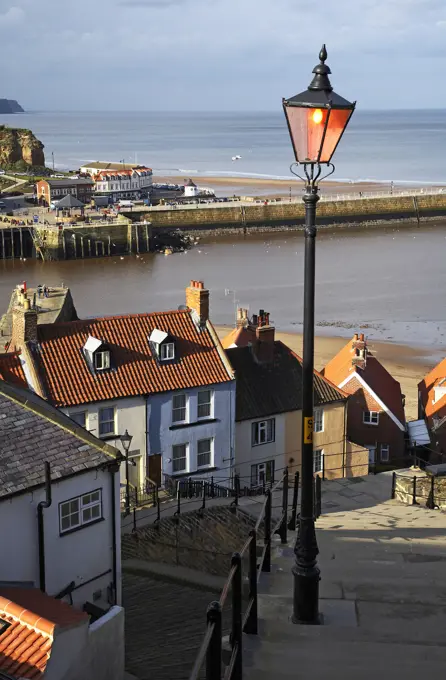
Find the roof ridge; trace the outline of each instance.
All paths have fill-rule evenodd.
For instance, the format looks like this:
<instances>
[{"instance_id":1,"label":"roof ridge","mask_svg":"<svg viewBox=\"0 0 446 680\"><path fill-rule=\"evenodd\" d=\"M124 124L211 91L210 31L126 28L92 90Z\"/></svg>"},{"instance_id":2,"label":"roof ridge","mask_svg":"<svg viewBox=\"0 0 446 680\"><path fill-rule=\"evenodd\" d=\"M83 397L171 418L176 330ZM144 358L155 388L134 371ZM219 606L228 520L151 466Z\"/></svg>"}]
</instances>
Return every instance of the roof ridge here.
<instances>
[{"instance_id":1,"label":"roof ridge","mask_svg":"<svg viewBox=\"0 0 446 680\"><path fill-rule=\"evenodd\" d=\"M19 623L31 629L36 630L43 635L49 638L53 638L53 635L56 624L24 607L3 596L0 595L0 611Z\"/></svg>"},{"instance_id":2,"label":"roof ridge","mask_svg":"<svg viewBox=\"0 0 446 680\"><path fill-rule=\"evenodd\" d=\"M88 317L84 319L79 319L68 321L57 322L38 325L38 329L49 327L56 327L87 324L97 321L114 320L118 320L130 318L143 318L157 316L179 315L183 314L190 313L189 309L185 310L172 310L166 311L146 312L123 314L113 315L98 317Z\"/></svg>"},{"instance_id":3,"label":"roof ridge","mask_svg":"<svg viewBox=\"0 0 446 680\"><path fill-rule=\"evenodd\" d=\"M313 374L317 374L323 381L327 383L338 392L346 398L348 397L348 394L346 393L340 388L327 378L319 371L313 367ZM303 359L293 350L281 340L277 340L276 342L280 342L283 345L297 358L299 362L303 363Z\"/></svg>"}]
</instances>

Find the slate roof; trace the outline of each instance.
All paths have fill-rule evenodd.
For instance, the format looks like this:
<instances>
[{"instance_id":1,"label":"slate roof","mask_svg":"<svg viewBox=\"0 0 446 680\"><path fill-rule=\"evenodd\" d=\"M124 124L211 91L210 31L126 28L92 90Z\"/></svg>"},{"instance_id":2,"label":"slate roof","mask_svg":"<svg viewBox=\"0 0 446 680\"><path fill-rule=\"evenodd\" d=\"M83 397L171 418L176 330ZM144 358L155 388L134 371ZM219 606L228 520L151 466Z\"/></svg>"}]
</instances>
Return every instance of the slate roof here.
<instances>
[{"instance_id":1,"label":"slate roof","mask_svg":"<svg viewBox=\"0 0 446 680\"><path fill-rule=\"evenodd\" d=\"M12 353L0 354L0 380L23 387L27 388L27 383L20 358L20 352L10 352Z\"/></svg>"},{"instance_id":2,"label":"slate roof","mask_svg":"<svg viewBox=\"0 0 446 680\"><path fill-rule=\"evenodd\" d=\"M418 385L420 397L420 401L424 409L430 425L432 425L432 420L435 415L441 419L446 415L446 395L443 396L434 403L435 395L435 388L446 376L446 357L434 367L423 379Z\"/></svg>"},{"instance_id":3,"label":"slate roof","mask_svg":"<svg viewBox=\"0 0 446 680\"><path fill-rule=\"evenodd\" d=\"M236 420L240 421L263 417L280 413L298 410L302 409L302 359L281 341L274 341L274 357L272 361L267 363L256 363L251 347L239 347L226 350L227 355L235 371L236 379ZM346 400L347 395L319 373L314 370L314 406Z\"/></svg>"},{"instance_id":4,"label":"slate roof","mask_svg":"<svg viewBox=\"0 0 446 680\"><path fill-rule=\"evenodd\" d=\"M44 462L49 461L51 468L51 477L55 480L75 475L114 461L119 455L115 448L97 439L49 404L33 393L0 381L0 499L26 491L44 484Z\"/></svg>"},{"instance_id":5,"label":"slate roof","mask_svg":"<svg viewBox=\"0 0 446 680\"><path fill-rule=\"evenodd\" d=\"M66 196L57 202L57 208L81 208L85 207L85 204L77 198L71 194L67 194Z\"/></svg>"},{"instance_id":6,"label":"slate roof","mask_svg":"<svg viewBox=\"0 0 446 680\"><path fill-rule=\"evenodd\" d=\"M229 364L210 321L201 331L197 328L190 310L175 311L117 316L43 325L38 326L39 349L35 355L45 386L47 397L58 407L76 405L110 399L150 394L222 383L233 379ZM95 373L91 371L81 350L90 335L103 341L111 352L112 369ZM165 331L175 342L175 361L160 362L148 339L154 329Z\"/></svg>"},{"instance_id":7,"label":"slate roof","mask_svg":"<svg viewBox=\"0 0 446 680\"><path fill-rule=\"evenodd\" d=\"M401 384L391 376L391 375L373 354L366 344L367 355L365 368L354 366L352 362L355 352L353 346L354 338L352 338L325 367L323 371L324 375L335 384L339 385L355 371L360 376L400 422L404 427L405 421L405 414L402 399ZM344 389L349 392L348 382Z\"/></svg>"},{"instance_id":8,"label":"slate roof","mask_svg":"<svg viewBox=\"0 0 446 680\"><path fill-rule=\"evenodd\" d=\"M37 589L31 588L0 588L0 619L9 624L2 632L0 621L0 676L4 671L9 677L18 678L39 678L43 676L51 654L56 628L65 629L88 623L89 618L86 613L76 610L68 604L49 596Z\"/></svg>"},{"instance_id":9,"label":"slate roof","mask_svg":"<svg viewBox=\"0 0 446 680\"><path fill-rule=\"evenodd\" d=\"M51 188L67 188L75 186L93 186L94 184L93 180L89 178L71 178L67 177L66 179L47 179L41 180L48 183Z\"/></svg>"}]
</instances>

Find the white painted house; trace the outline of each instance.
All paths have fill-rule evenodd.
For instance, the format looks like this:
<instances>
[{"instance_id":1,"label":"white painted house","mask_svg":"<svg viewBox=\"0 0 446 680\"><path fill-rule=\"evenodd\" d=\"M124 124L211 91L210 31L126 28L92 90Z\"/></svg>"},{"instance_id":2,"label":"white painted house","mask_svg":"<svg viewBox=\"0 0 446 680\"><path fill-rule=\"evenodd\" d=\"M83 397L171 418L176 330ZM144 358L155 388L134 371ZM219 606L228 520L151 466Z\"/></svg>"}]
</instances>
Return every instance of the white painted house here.
<instances>
[{"instance_id":1,"label":"white painted house","mask_svg":"<svg viewBox=\"0 0 446 680\"><path fill-rule=\"evenodd\" d=\"M0 380L0 542L1 547L0 584L12 586L35 587L53 596L65 597L77 608L94 605L104 611L121 602L120 513L119 486L119 455L116 449L94 437L35 394Z\"/></svg>"},{"instance_id":2,"label":"white painted house","mask_svg":"<svg viewBox=\"0 0 446 680\"><path fill-rule=\"evenodd\" d=\"M105 170L93 175L93 179L95 183L96 194L109 195L113 201L120 199L138 198L142 195L150 193L152 189L152 169L141 166L132 169L116 170Z\"/></svg>"},{"instance_id":3,"label":"white painted house","mask_svg":"<svg viewBox=\"0 0 446 680\"><path fill-rule=\"evenodd\" d=\"M37 324L35 312L24 305L13 308L13 330L11 344L21 354L9 355L19 362L23 385L28 387L60 409L86 430L121 449L120 437L127 430L132 437L129 454L131 464L128 468L129 482L143 493L153 483L162 487L167 477L201 476L230 477L234 454L235 382L232 369L209 318L209 292L200 281L192 281L186 290L186 305L175 311L117 316L43 325ZM126 465L121 465L121 484L126 482Z\"/></svg>"}]
</instances>

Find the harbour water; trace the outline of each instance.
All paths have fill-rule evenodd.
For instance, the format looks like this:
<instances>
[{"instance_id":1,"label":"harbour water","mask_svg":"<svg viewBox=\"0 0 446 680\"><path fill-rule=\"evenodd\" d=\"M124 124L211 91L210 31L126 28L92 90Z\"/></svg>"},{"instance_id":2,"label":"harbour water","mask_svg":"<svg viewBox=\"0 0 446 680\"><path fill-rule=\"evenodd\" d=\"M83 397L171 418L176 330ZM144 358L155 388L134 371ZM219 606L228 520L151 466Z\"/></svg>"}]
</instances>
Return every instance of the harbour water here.
<instances>
[{"instance_id":1,"label":"harbour water","mask_svg":"<svg viewBox=\"0 0 446 680\"><path fill-rule=\"evenodd\" d=\"M282 331L301 331L303 287L303 233L282 233L276 235L254 234L203 239L196 247L186 253L165 256L157 254L54 262L0 260L0 301L2 310L6 308L12 287L25 278L31 284L59 285L63 282L71 288L79 315L83 317L172 309L184 303L184 289L190 279L202 279L211 292L211 315L215 324L233 324L237 304L256 312L261 308L270 311L272 322ZM318 334L349 336L361 326L370 338L429 347L441 357L446 349L446 320L445 307L446 269L444 265L446 250L446 228L439 223L420 226L338 231L319 230L317 253L316 318Z\"/></svg>"},{"instance_id":2,"label":"harbour water","mask_svg":"<svg viewBox=\"0 0 446 680\"><path fill-rule=\"evenodd\" d=\"M291 147L284 117L279 105L277 112L234 113L130 112L88 112L40 112L0 116L0 124L30 128L43 141L48 165L52 162L53 152L56 167L76 169L87 160L121 160L147 164L155 173L189 177L198 174L212 176L290 177ZM336 173L332 179L341 180L436 184L446 183L445 153L446 149L446 117L443 110L397 111L363 111L359 108L355 113L335 156ZM240 155L242 159L232 162L234 155Z\"/></svg>"}]
</instances>

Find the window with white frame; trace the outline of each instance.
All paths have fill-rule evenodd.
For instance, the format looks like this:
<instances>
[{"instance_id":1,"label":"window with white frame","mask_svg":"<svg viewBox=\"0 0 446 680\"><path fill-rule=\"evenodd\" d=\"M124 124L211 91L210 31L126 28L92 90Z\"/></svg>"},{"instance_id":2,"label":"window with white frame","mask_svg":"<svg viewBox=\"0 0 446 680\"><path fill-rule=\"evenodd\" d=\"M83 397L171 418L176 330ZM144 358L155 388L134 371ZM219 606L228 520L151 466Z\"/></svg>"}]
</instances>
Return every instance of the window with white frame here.
<instances>
[{"instance_id":1,"label":"window with white frame","mask_svg":"<svg viewBox=\"0 0 446 680\"><path fill-rule=\"evenodd\" d=\"M61 534L74 529L82 527L102 519L102 494L100 488L87 494L73 498L65 502L59 503L59 514L60 532Z\"/></svg>"},{"instance_id":2,"label":"window with white frame","mask_svg":"<svg viewBox=\"0 0 446 680\"><path fill-rule=\"evenodd\" d=\"M209 439L204 439L197 442L197 468L205 467L211 465L212 461L212 438L207 438Z\"/></svg>"},{"instance_id":3,"label":"window with white frame","mask_svg":"<svg viewBox=\"0 0 446 680\"><path fill-rule=\"evenodd\" d=\"M252 446L259 445L275 441L275 418L259 421L252 424Z\"/></svg>"},{"instance_id":4,"label":"window with white frame","mask_svg":"<svg viewBox=\"0 0 446 680\"><path fill-rule=\"evenodd\" d=\"M109 407L105 408L99 408L99 436L104 436L111 435L115 434L116 430L116 411L115 407Z\"/></svg>"},{"instance_id":5,"label":"window with white frame","mask_svg":"<svg viewBox=\"0 0 446 680\"><path fill-rule=\"evenodd\" d=\"M199 419L211 417L212 413L212 390L205 390L198 392L198 397L197 418Z\"/></svg>"},{"instance_id":6,"label":"window with white frame","mask_svg":"<svg viewBox=\"0 0 446 680\"><path fill-rule=\"evenodd\" d=\"M104 370L110 368L110 351L97 351L94 355L94 364L96 370Z\"/></svg>"},{"instance_id":7,"label":"window with white frame","mask_svg":"<svg viewBox=\"0 0 446 680\"><path fill-rule=\"evenodd\" d=\"M363 423L368 424L378 425L379 423L379 412L377 411L364 411L363 414Z\"/></svg>"},{"instance_id":8,"label":"window with white frame","mask_svg":"<svg viewBox=\"0 0 446 680\"><path fill-rule=\"evenodd\" d=\"M162 361L167 360L174 359L175 357L175 350L174 343L165 343L160 346L160 358Z\"/></svg>"},{"instance_id":9,"label":"window with white frame","mask_svg":"<svg viewBox=\"0 0 446 680\"><path fill-rule=\"evenodd\" d=\"M87 411L82 411L70 414L70 418L75 422L82 427L86 429L87 427Z\"/></svg>"},{"instance_id":10,"label":"window with white frame","mask_svg":"<svg viewBox=\"0 0 446 680\"><path fill-rule=\"evenodd\" d=\"M318 449L313 451L313 473L318 473L323 471L323 451L322 449Z\"/></svg>"},{"instance_id":11,"label":"window with white frame","mask_svg":"<svg viewBox=\"0 0 446 680\"><path fill-rule=\"evenodd\" d=\"M178 473L187 471L187 462L188 444L181 444L172 446L172 473Z\"/></svg>"},{"instance_id":12,"label":"window with white frame","mask_svg":"<svg viewBox=\"0 0 446 680\"><path fill-rule=\"evenodd\" d=\"M274 482L275 460L271 460L256 464L251 466L251 487L263 486L264 485L273 484Z\"/></svg>"},{"instance_id":13,"label":"window with white frame","mask_svg":"<svg viewBox=\"0 0 446 680\"><path fill-rule=\"evenodd\" d=\"M380 457L382 462L388 462L389 460L389 456L390 448L388 444L381 444L380 449Z\"/></svg>"},{"instance_id":14,"label":"window with white frame","mask_svg":"<svg viewBox=\"0 0 446 680\"><path fill-rule=\"evenodd\" d=\"M315 433L319 432L323 432L324 426L324 413L322 408L317 408L315 409L314 410L314 431Z\"/></svg>"},{"instance_id":15,"label":"window with white frame","mask_svg":"<svg viewBox=\"0 0 446 680\"><path fill-rule=\"evenodd\" d=\"M186 394L178 394L173 396L172 403L172 422L175 423L181 422L185 422L187 417L187 398Z\"/></svg>"}]
</instances>

